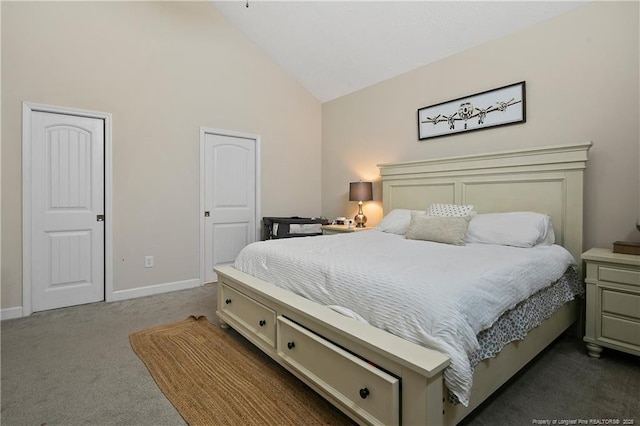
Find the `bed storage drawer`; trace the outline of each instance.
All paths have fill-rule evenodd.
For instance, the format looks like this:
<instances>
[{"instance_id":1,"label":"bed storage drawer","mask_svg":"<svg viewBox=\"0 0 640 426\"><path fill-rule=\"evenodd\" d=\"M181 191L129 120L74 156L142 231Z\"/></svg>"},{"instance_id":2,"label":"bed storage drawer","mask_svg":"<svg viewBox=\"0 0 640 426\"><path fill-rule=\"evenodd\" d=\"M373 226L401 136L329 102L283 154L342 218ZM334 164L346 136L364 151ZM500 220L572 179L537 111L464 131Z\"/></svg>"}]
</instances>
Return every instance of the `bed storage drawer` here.
<instances>
[{"instance_id":1,"label":"bed storage drawer","mask_svg":"<svg viewBox=\"0 0 640 426\"><path fill-rule=\"evenodd\" d=\"M286 363L327 392L345 407L368 423L373 424L395 425L399 423L400 391L400 380L335 345L303 327L284 317L278 316L278 354Z\"/></svg>"},{"instance_id":2,"label":"bed storage drawer","mask_svg":"<svg viewBox=\"0 0 640 426\"><path fill-rule=\"evenodd\" d=\"M242 326L265 342L271 347L275 348L276 323L276 315L274 311L251 298L221 283L221 294L222 296L220 305L223 312L234 319Z\"/></svg>"}]
</instances>

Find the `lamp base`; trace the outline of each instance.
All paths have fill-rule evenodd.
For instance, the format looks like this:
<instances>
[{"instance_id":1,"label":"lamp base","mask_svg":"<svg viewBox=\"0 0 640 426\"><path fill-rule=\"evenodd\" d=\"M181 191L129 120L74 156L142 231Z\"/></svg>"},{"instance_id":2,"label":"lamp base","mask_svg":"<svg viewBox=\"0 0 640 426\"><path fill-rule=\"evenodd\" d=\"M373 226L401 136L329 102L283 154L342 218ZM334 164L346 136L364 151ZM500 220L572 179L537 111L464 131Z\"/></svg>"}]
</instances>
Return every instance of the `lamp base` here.
<instances>
[{"instance_id":1,"label":"lamp base","mask_svg":"<svg viewBox=\"0 0 640 426\"><path fill-rule=\"evenodd\" d=\"M362 228L366 227L365 224L367 220L367 217L363 214L358 214L354 217L354 221L356 225L356 228Z\"/></svg>"},{"instance_id":2,"label":"lamp base","mask_svg":"<svg viewBox=\"0 0 640 426\"><path fill-rule=\"evenodd\" d=\"M358 212L354 218L354 222L356 223L356 228L364 228L367 220L367 217L363 214L362 207L362 202L359 202L359 208Z\"/></svg>"}]
</instances>

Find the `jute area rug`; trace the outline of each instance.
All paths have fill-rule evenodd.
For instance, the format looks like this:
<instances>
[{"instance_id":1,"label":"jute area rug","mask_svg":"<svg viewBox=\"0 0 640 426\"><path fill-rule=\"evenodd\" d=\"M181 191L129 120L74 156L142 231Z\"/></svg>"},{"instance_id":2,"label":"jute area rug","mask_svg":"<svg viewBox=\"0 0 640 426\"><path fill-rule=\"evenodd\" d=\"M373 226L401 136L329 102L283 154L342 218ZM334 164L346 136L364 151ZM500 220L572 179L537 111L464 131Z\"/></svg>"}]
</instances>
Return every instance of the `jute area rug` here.
<instances>
[{"instance_id":1,"label":"jute area rug","mask_svg":"<svg viewBox=\"0 0 640 426\"><path fill-rule=\"evenodd\" d=\"M233 330L223 330L203 317L192 316L182 321L135 332L129 336L133 350L147 367L159 387L189 425L340 425L353 424L350 420L298 379L252 345Z\"/></svg>"}]
</instances>

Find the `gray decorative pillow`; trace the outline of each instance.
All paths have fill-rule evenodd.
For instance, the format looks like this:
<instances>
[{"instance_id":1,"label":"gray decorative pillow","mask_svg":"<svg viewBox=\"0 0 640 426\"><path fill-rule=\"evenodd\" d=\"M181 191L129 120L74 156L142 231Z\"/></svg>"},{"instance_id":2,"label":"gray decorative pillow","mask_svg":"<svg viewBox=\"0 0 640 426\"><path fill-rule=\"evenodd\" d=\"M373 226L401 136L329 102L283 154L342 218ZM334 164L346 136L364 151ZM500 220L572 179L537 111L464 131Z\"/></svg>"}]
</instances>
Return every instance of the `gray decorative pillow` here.
<instances>
[{"instance_id":1,"label":"gray decorative pillow","mask_svg":"<svg viewBox=\"0 0 640 426\"><path fill-rule=\"evenodd\" d=\"M455 245L465 245L465 238L469 223L469 217L443 217L423 215L415 215L413 214L407 231L405 235L407 239L431 241L436 242Z\"/></svg>"}]
</instances>

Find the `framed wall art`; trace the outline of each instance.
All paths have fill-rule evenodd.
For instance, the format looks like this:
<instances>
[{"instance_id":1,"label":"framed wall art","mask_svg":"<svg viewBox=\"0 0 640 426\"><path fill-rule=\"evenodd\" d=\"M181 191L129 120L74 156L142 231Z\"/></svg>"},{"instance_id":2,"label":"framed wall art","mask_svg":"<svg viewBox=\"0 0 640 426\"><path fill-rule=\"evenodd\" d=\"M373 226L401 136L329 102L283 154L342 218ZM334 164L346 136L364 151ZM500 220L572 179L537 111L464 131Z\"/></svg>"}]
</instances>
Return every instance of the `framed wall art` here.
<instances>
[{"instance_id":1,"label":"framed wall art","mask_svg":"<svg viewBox=\"0 0 640 426\"><path fill-rule=\"evenodd\" d=\"M419 140L451 135L476 130L480 130L500 126L518 124L526 122L525 94L525 80L517 83L456 99L421 108L417 110Z\"/></svg>"}]
</instances>

